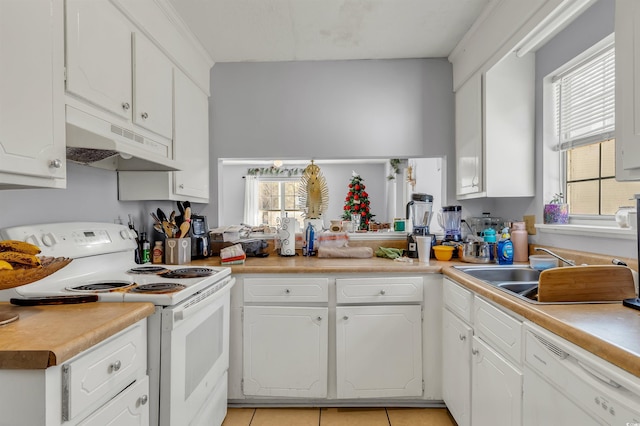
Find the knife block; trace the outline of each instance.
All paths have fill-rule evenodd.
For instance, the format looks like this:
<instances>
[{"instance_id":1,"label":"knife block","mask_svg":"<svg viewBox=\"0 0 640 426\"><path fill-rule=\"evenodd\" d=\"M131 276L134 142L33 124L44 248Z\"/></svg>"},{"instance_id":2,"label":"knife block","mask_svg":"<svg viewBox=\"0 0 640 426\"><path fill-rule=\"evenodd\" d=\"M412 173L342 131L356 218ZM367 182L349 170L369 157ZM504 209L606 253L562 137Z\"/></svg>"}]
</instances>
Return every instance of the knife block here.
<instances>
[{"instance_id":1,"label":"knife block","mask_svg":"<svg viewBox=\"0 0 640 426\"><path fill-rule=\"evenodd\" d=\"M165 241L165 264L172 265L180 265L192 262L191 261L191 238L167 238Z\"/></svg>"}]
</instances>

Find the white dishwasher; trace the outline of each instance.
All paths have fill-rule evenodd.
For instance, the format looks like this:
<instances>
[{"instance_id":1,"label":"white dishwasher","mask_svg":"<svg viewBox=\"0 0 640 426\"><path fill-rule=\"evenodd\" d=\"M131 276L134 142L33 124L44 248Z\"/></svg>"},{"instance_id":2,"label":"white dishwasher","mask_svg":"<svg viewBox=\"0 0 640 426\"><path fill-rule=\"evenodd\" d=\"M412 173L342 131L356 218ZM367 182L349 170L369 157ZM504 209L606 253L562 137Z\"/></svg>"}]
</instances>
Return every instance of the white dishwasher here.
<instances>
[{"instance_id":1,"label":"white dishwasher","mask_svg":"<svg viewBox=\"0 0 640 426\"><path fill-rule=\"evenodd\" d=\"M537 326L525 323L525 364L524 375L523 420L524 426L541 426L578 424L583 425L640 425L640 379L561 338Z\"/></svg>"}]
</instances>

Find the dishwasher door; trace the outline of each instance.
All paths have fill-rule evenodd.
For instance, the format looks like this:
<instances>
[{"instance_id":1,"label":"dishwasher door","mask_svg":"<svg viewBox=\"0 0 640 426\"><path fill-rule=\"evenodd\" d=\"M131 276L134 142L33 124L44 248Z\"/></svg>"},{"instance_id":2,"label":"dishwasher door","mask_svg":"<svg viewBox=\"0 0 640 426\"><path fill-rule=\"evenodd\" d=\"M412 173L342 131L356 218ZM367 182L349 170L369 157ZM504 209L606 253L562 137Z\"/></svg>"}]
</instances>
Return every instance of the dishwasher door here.
<instances>
[{"instance_id":1,"label":"dishwasher door","mask_svg":"<svg viewBox=\"0 0 640 426\"><path fill-rule=\"evenodd\" d=\"M535 425L565 425L569 424L592 425L615 425L640 424L640 380L630 374L538 327L527 324L525 335L525 367L523 401L523 422L524 426Z\"/></svg>"}]
</instances>

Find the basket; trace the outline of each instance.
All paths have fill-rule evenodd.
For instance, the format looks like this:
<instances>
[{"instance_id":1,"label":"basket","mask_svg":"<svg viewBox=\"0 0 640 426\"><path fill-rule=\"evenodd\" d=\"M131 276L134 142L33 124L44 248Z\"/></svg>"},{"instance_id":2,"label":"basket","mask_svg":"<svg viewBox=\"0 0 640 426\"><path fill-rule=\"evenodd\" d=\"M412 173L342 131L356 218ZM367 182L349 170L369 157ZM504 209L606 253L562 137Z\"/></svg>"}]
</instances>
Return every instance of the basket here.
<instances>
[{"instance_id":1,"label":"basket","mask_svg":"<svg viewBox=\"0 0 640 426\"><path fill-rule=\"evenodd\" d=\"M37 281L55 272L70 263L72 259L63 257L43 257L45 256L41 257L40 256L41 266L35 267L16 268L12 270L0 270L0 290L10 289Z\"/></svg>"}]
</instances>

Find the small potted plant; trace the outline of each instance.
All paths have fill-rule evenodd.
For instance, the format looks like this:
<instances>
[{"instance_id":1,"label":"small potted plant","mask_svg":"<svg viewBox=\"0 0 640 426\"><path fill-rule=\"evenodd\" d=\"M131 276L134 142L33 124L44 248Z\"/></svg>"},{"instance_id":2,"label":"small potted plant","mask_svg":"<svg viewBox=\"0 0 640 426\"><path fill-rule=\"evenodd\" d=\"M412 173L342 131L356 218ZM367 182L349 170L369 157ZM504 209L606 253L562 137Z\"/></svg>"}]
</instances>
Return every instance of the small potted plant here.
<instances>
[{"instance_id":1,"label":"small potted plant","mask_svg":"<svg viewBox=\"0 0 640 426\"><path fill-rule=\"evenodd\" d=\"M561 193L556 193L550 202L550 203L544 205L544 212L543 223L548 224L568 224L569 220L569 208L568 204L563 202L565 196Z\"/></svg>"}]
</instances>

